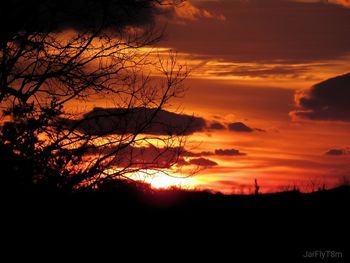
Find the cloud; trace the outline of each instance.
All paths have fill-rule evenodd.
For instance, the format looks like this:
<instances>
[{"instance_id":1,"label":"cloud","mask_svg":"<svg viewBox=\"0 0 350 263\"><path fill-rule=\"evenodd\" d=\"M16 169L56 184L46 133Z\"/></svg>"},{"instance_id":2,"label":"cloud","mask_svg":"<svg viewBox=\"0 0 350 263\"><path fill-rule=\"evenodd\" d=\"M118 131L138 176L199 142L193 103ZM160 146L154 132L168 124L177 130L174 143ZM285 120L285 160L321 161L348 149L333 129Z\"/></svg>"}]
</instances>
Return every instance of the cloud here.
<instances>
[{"instance_id":1,"label":"cloud","mask_svg":"<svg viewBox=\"0 0 350 263\"><path fill-rule=\"evenodd\" d=\"M105 146L107 147L98 146L88 149L87 155L92 156L97 156L97 158L104 156L111 156L105 161L108 161L110 166L115 167L127 167L134 168L153 169L162 168L166 169L176 164L181 165L191 165L185 161L182 154L186 151L181 147L165 147L163 148L150 145L143 147L136 147L128 145L120 145L118 146Z\"/></svg>"},{"instance_id":2,"label":"cloud","mask_svg":"<svg viewBox=\"0 0 350 263\"><path fill-rule=\"evenodd\" d=\"M246 154L234 149L218 149L214 151L202 152L198 152L198 153L187 150L183 147L173 147L159 148L153 145L150 145L146 147L137 147L120 145L119 147L100 147L90 148L88 153L93 156L95 155L102 156L111 154L113 159L110 165L117 167L126 167L149 168L147 169L156 168L169 168L173 165L177 164L177 166L188 166L192 165L203 166L214 166L218 165L217 163L204 157L211 156L242 156Z\"/></svg>"},{"instance_id":3,"label":"cloud","mask_svg":"<svg viewBox=\"0 0 350 263\"><path fill-rule=\"evenodd\" d=\"M231 123L228 125L228 129L231 131L236 132L248 133L256 131L261 132L266 132L266 130L258 128L252 128L241 122L233 122L235 123Z\"/></svg>"},{"instance_id":4,"label":"cloud","mask_svg":"<svg viewBox=\"0 0 350 263\"><path fill-rule=\"evenodd\" d=\"M350 122L350 73L332 78L319 83L313 86L308 90L297 92L295 98L297 106L297 109L291 112L291 115L294 116L314 120L341 121Z\"/></svg>"},{"instance_id":5,"label":"cloud","mask_svg":"<svg viewBox=\"0 0 350 263\"><path fill-rule=\"evenodd\" d=\"M313 3L332 4L339 5L345 7L350 8L350 0L319 0L295 0L295 2Z\"/></svg>"},{"instance_id":6,"label":"cloud","mask_svg":"<svg viewBox=\"0 0 350 263\"><path fill-rule=\"evenodd\" d=\"M181 149L181 156L188 157L193 157L212 156L238 156L245 155L247 154L243 153L236 149L217 149L214 151L204 151L196 153L197 152L188 151L184 149Z\"/></svg>"},{"instance_id":7,"label":"cloud","mask_svg":"<svg viewBox=\"0 0 350 263\"><path fill-rule=\"evenodd\" d=\"M336 156L346 155L347 153L347 151L343 149L332 149L328 150L325 154L325 155Z\"/></svg>"},{"instance_id":8,"label":"cloud","mask_svg":"<svg viewBox=\"0 0 350 263\"><path fill-rule=\"evenodd\" d=\"M176 148L158 148L153 146L143 147L133 147L129 146L117 153L111 164L112 165L118 167L136 167L152 169L153 168L169 168L177 162L180 158L180 149Z\"/></svg>"},{"instance_id":9,"label":"cloud","mask_svg":"<svg viewBox=\"0 0 350 263\"><path fill-rule=\"evenodd\" d=\"M126 134L135 134L139 133L161 135L187 135L203 131L206 126L206 121L202 118L183 114L179 114L163 110L157 111L156 109L140 107L138 108L127 109L121 108L95 108L91 111L87 113L79 120L70 120L64 119L62 123L69 128L74 128L86 134L93 135Z\"/></svg>"},{"instance_id":10,"label":"cloud","mask_svg":"<svg viewBox=\"0 0 350 263\"><path fill-rule=\"evenodd\" d=\"M234 156L245 155L247 154L243 153L236 149L218 149L216 150L215 151L215 155L224 156Z\"/></svg>"},{"instance_id":11,"label":"cloud","mask_svg":"<svg viewBox=\"0 0 350 263\"><path fill-rule=\"evenodd\" d=\"M219 1L196 1L196 7L217 14L223 14L226 18L225 22L209 19L201 20L201 24L190 20L185 26L179 23L169 25L168 32L164 45L175 49L180 52L185 53L201 55L221 61L247 62L274 63L291 63L301 65L308 62L339 58L347 54L350 50L350 27L348 26L350 17L350 9L334 5L326 5L320 2L308 3L280 0L270 0L262 1L258 0L246 1L223 0ZM266 75L271 74L292 74L293 69L280 67L263 70L253 69L250 74Z\"/></svg>"},{"instance_id":12,"label":"cloud","mask_svg":"<svg viewBox=\"0 0 350 263\"><path fill-rule=\"evenodd\" d=\"M90 155L102 155L113 154L111 164L111 166L118 167L129 167L153 169L158 168L169 168L176 164L179 166L188 166L193 165L207 167L219 165L217 163L209 159L201 157L205 155L205 152L199 153L195 153L186 150L182 147L173 147L159 148L152 145L145 147L135 147L131 146L123 147L124 146L118 147L92 148L89 152ZM214 155L215 153L210 152L210 155Z\"/></svg>"},{"instance_id":13,"label":"cloud","mask_svg":"<svg viewBox=\"0 0 350 263\"><path fill-rule=\"evenodd\" d=\"M224 130L225 128L226 127L222 124L218 122L213 122L213 124L212 122L208 128L214 130Z\"/></svg>"},{"instance_id":14,"label":"cloud","mask_svg":"<svg viewBox=\"0 0 350 263\"><path fill-rule=\"evenodd\" d=\"M174 7L174 12L176 16L176 17L191 20L197 20L200 18L207 18L220 20L224 21L226 19L224 15L218 15L211 12L205 9L196 7L196 6L191 3L187 1L179 5Z\"/></svg>"},{"instance_id":15,"label":"cloud","mask_svg":"<svg viewBox=\"0 0 350 263\"><path fill-rule=\"evenodd\" d=\"M350 8L350 0L328 0L328 3L331 3L341 5L345 7Z\"/></svg>"},{"instance_id":16,"label":"cloud","mask_svg":"<svg viewBox=\"0 0 350 263\"><path fill-rule=\"evenodd\" d=\"M218 164L215 162L211 160L204 158L195 158L197 159L192 159L188 162L191 164L200 166L207 167L217 166Z\"/></svg>"},{"instance_id":17,"label":"cloud","mask_svg":"<svg viewBox=\"0 0 350 263\"><path fill-rule=\"evenodd\" d=\"M254 130L243 123L241 122L233 122L235 123L231 123L228 125L228 129L231 131L238 132L253 132Z\"/></svg>"},{"instance_id":18,"label":"cloud","mask_svg":"<svg viewBox=\"0 0 350 263\"><path fill-rule=\"evenodd\" d=\"M186 150L182 147L173 147L159 148L153 145L149 145L145 147L137 147L129 146L125 147L122 146L116 147L92 148L89 153L92 155L111 155L112 160L110 165L116 167L128 167L148 169L166 169L171 167L176 164L180 166L188 166L192 164L184 159L184 156L192 156L190 152Z\"/></svg>"},{"instance_id":19,"label":"cloud","mask_svg":"<svg viewBox=\"0 0 350 263\"><path fill-rule=\"evenodd\" d=\"M102 1L98 0L45 0L41 1L31 0L10 0L3 3L0 13L0 31L3 32L3 29L11 33L16 32L23 29L35 32L46 32L46 30L71 28L77 30L85 31L86 30L95 29L103 24L105 27L112 28L119 30L125 26L139 26L153 23L157 10L156 1L148 0L106 0Z\"/></svg>"},{"instance_id":20,"label":"cloud","mask_svg":"<svg viewBox=\"0 0 350 263\"><path fill-rule=\"evenodd\" d=\"M227 62L222 62L218 61L217 64L202 67L206 69L213 74L220 76L233 76L252 77L267 78L273 76L287 76L294 77L299 76L303 74L309 70L309 66L305 65L289 65L281 64L277 65L273 64L254 64L256 63L248 64L240 63L241 65L234 63L231 64ZM211 68L211 66L220 66L220 70L214 71ZM223 63L221 66L219 63Z\"/></svg>"}]
</instances>

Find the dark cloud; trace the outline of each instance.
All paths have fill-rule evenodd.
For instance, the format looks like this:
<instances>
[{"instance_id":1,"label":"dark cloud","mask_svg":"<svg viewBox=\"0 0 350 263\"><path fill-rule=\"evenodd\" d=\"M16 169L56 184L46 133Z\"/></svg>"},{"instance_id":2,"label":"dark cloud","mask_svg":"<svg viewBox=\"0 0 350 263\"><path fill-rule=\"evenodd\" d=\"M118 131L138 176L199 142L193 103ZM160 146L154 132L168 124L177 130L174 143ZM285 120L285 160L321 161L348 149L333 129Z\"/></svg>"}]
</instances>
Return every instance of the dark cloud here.
<instances>
[{"instance_id":1,"label":"dark cloud","mask_svg":"<svg viewBox=\"0 0 350 263\"><path fill-rule=\"evenodd\" d=\"M193 159L189 161L190 164L206 167L210 167L218 165L217 163L211 160L204 158L195 158L197 159Z\"/></svg>"},{"instance_id":2,"label":"dark cloud","mask_svg":"<svg viewBox=\"0 0 350 263\"><path fill-rule=\"evenodd\" d=\"M332 149L328 150L325 154L326 155L337 156L346 155L347 153L347 151L343 149Z\"/></svg>"},{"instance_id":3,"label":"dark cloud","mask_svg":"<svg viewBox=\"0 0 350 263\"><path fill-rule=\"evenodd\" d=\"M213 74L220 76L240 76L253 77L268 78L272 76L276 76L280 75L285 76L291 76L296 77L301 75L309 70L309 67L300 65L297 66L293 65L282 65L278 66L262 65L254 65L245 66L247 65L241 66L237 66L237 63L232 65L226 65L224 70L220 70L220 72L213 72Z\"/></svg>"},{"instance_id":4,"label":"dark cloud","mask_svg":"<svg viewBox=\"0 0 350 263\"><path fill-rule=\"evenodd\" d=\"M310 88L309 90L300 92L296 94L296 102L299 108L291 113L296 116L313 120L343 121L350 121L350 73L332 78L317 84Z\"/></svg>"},{"instance_id":5,"label":"dark cloud","mask_svg":"<svg viewBox=\"0 0 350 263\"><path fill-rule=\"evenodd\" d=\"M185 24L178 23L169 25L167 38L165 45L172 47L181 52L203 55L209 58L218 58L230 61L242 61L246 62L255 61L264 62L279 61L283 63L302 63L310 61L338 58L350 52L350 10L340 6L323 4L321 0L311 3L304 3L300 1L264 0L251 0L247 1L233 0L222 0L220 1L196 1L197 8L202 8L214 13L222 14L226 17L226 21L212 20L205 20L189 22ZM279 72L285 74L286 69L273 69L273 72L251 72L251 74L269 74ZM293 69L287 69L288 75Z\"/></svg>"},{"instance_id":6,"label":"dark cloud","mask_svg":"<svg viewBox=\"0 0 350 263\"><path fill-rule=\"evenodd\" d=\"M217 163L204 157L211 156L242 156L247 155L235 149L216 149L215 151L201 152L193 152L181 147L175 147L159 148L152 145L145 147L134 147L130 146L124 147L119 147L119 151L117 147L93 148L89 150L89 155L104 155L113 153L113 160L111 164L112 166L121 167L139 167L152 169L153 168L169 168L173 165L184 166L194 165L207 167L219 165Z\"/></svg>"},{"instance_id":7,"label":"dark cloud","mask_svg":"<svg viewBox=\"0 0 350 263\"><path fill-rule=\"evenodd\" d=\"M217 149L214 151L207 151L197 152L188 151L184 149L182 149L181 152L181 156L190 157L194 157L211 156L215 156L213 155L220 156L236 156L245 155L247 154L243 153L236 149Z\"/></svg>"},{"instance_id":8,"label":"dark cloud","mask_svg":"<svg viewBox=\"0 0 350 263\"><path fill-rule=\"evenodd\" d=\"M141 107L137 108L128 109L118 108L95 108L91 111L85 114L81 120L63 120L63 123L70 128L74 127L78 130L86 134L93 135L124 134L135 134L139 133L161 135L187 135L202 131L206 128L206 122L203 118L182 114L178 114L163 110L158 111L155 109Z\"/></svg>"},{"instance_id":9,"label":"dark cloud","mask_svg":"<svg viewBox=\"0 0 350 263\"><path fill-rule=\"evenodd\" d=\"M145 147L134 147L130 146L124 147L108 147L100 149L96 148L91 149L89 153L92 155L97 155L101 154L103 155L110 154L112 158L111 165L117 167L129 167L154 169L159 168L169 168L173 165L184 166L194 165L208 167L217 165L217 163L208 159L201 157L206 153L195 153L186 150L182 147L175 147L159 148L152 145ZM191 160L185 160L184 157L189 157ZM214 156L214 153L209 154Z\"/></svg>"},{"instance_id":10,"label":"dark cloud","mask_svg":"<svg viewBox=\"0 0 350 263\"><path fill-rule=\"evenodd\" d=\"M114 147L108 146L105 147L101 146L95 146L90 148L87 153L90 156L109 156L107 160L110 166L115 167L127 167L149 169L165 168L169 168L176 163L186 165L190 165L184 161L182 154L185 150L181 147L168 147L160 148L153 145L149 145L145 147L136 147L128 145L119 145Z\"/></svg>"},{"instance_id":11,"label":"dark cloud","mask_svg":"<svg viewBox=\"0 0 350 263\"><path fill-rule=\"evenodd\" d=\"M157 10L154 6L155 0L56 0L44 0L40 1L34 0L9 0L2 3L0 14L0 33L6 32L11 33L21 31L42 32L49 31L56 29L72 28L78 30L85 30L96 29L97 27L114 28L119 29L128 25L143 25L152 23Z\"/></svg>"},{"instance_id":12,"label":"dark cloud","mask_svg":"<svg viewBox=\"0 0 350 263\"><path fill-rule=\"evenodd\" d=\"M225 126L222 124L218 122L214 122L210 124L209 129L217 130L221 130L225 129Z\"/></svg>"},{"instance_id":13,"label":"dark cloud","mask_svg":"<svg viewBox=\"0 0 350 263\"><path fill-rule=\"evenodd\" d=\"M253 132L254 130L243 123L241 122L234 122L236 123L231 123L228 125L228 129L231 131L240 132Z\"/></svg>"},{"instance_id":14,"label":"dark cloud","mask_svg":"<svg viewBox=\"0 0 350 263\"><path fill-rule=\"evenodd\" d=\"M218 149L216 150L215 151L215 155L224 156L232 156L245 155L245 153L243 153L236 149Z\"/></svg>"},{"instance_id":15,"label":"dark cloud","mask_svg":"<svg viewBox=\"0 0 350 263\"><path fill-rule=\"evenodd\" d=\"M161 168L169 168L180 160L180 148L158 148L153 146L143 147L133 147L129 146L116 153L114 158L111 164L112 166L121 167L136 167L152 169Z\"/></svg>"}]
</instances>

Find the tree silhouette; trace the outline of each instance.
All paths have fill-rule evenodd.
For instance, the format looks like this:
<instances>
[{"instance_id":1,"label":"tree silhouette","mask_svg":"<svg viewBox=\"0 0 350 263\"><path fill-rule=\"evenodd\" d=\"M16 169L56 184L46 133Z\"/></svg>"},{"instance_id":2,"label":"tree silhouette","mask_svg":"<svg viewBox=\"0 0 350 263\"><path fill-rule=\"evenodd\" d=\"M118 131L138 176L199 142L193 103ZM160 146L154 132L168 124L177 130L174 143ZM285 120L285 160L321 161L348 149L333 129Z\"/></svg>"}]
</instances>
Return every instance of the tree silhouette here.
<instances>
[{"instance_id":1,"label":"tree silhouette","mask_svg":"<svg viewBox=\"0 0 350 263\"><path fill-rule=\"evenodd\" d=\"M181 146L188 126L184 125L174 133L174 128L163 122L162 131L150 132L156 121L159 127L162 121L157 116L162 113L170 98L181 95L184 89L182 84L188 73L184 67L177 65L176 55L170 53L167 59L159 57L156 63L150 56L150 50L145 48L157 42L162 35L162 31L154 28L154 14L160 12L159 6L166 4L173 5L182 1L142 0L105 0L37 1L11 0L4 4L0 12L0 101L3 112L1 120L0 145L2 181L8 191L34 192L41 191L52 193L59 191L73 191L77 189L89 189L97 187L109 180L126 177L136 171L151 167L156 169L162 155L174 145ZM115 110L94 110L91 115L77 116L68 110L95 99L113 100ZM140 158L134 158L134 148L151 144L158 150L158 154L146 162L140 162ZM85 129L93 124L99 126L100 119L112 123L113 130L90 132L99 128ZM164 161L169 167L177 162L181 147L177 147ZM156 68L162 77L153 78L149 72L151 67Z\"/></svg>"}]
</instances>

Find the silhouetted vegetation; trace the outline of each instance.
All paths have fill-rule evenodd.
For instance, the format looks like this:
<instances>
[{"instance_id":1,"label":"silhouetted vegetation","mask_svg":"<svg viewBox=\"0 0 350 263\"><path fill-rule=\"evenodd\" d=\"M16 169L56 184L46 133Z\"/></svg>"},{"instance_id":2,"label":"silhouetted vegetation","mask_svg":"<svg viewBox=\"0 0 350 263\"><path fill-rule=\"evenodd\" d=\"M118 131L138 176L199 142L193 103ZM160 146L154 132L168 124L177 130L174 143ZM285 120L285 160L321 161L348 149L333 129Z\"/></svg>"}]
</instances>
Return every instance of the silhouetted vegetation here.
<instances>
[{"instance_id":1,"label":"silhouetted vegetation","mask_svg":"<svg viewBox=\"0 0 350 263\"><path fill-rule=\"evenodd\" d=\"M130 174L147 167L158 168L159 159L173 144L180 148L183 143L182 137L188 133L186 123L176 130L158 116L167 113L164 109L172 97L181 96L184 89L182 83L188 73L185 68L177 64L175 54L170 54L155 61L149 58L150 51L143 49L157 42L162 35L163 30L154 28L154 15L159 11L162 4L173 5L182 1L135 0L127 1L120 0L114 1L32 1L10 0L2 6L0 16L0 103L2 112L0 124L0 163L3 189L12 194L27 193L70 193L80 190L93 189L112 179L128 178ZM83 108L84 102L101 98L114 104L112 111L98 108L83 116L71 109ZM142 161L132 150L139 145L144 146L161 145L155 158ZM173 151L172 156L162 162L162 168L176 163L178 152ZM157 74L163 76L157 79L151 78L150 67L157 69ZM190 123L192 118L185 116Z\"/></svg>"},{"instance_id":2,"label":"silhouetted vegetation","mask_svg":"<svg viewBox=\"0 0 350 263\"><path fill-rule=\"evenodd\" d=\"M347 238L349 217L348 209L350 198L350 186L310 193L302 193L298 191L253 195L228 195L207 191L196 191L174 188L170 189L156 190L146 184L124 180L118 182L113 180L105 183L95 191L77 192L68 196L63 194L52 196L32 195L27 198L9 200L2 211L7 224L3 223L10 231L9 235L16 238L16 249L19 249L18 240L19 235L25 241L24 246L44 249L52 255L66 255L68 247L74 255L79 254L79 258L96 254L101 261L104 256L112 256L117 259L135 254L141 259L164 259L164 254L181 259L188 247L186 257L195 260L204 260L210 258L223 260L228 258L235 260L242 258L242 262L277 259L286 262L311 262L302 258L305 252L314 249L332 249L346 253L343 240ZM60 242L60 245L52 246L53 242ZM31 241L34 236L40 241ZM34 250L40 255L43 250Z\"/></svg>"},{"instance_id":3,"label":"silhouetted vegetation","mask_svg":"<svg viewBox=\"0 0 350 263\"><path fill-rule=\"evenodd\" d=\"M254 181L255 193L255 195L258 195L259 193L260 185L259 187L258 183L256 178Z\"/></svg>"}]
</instances>

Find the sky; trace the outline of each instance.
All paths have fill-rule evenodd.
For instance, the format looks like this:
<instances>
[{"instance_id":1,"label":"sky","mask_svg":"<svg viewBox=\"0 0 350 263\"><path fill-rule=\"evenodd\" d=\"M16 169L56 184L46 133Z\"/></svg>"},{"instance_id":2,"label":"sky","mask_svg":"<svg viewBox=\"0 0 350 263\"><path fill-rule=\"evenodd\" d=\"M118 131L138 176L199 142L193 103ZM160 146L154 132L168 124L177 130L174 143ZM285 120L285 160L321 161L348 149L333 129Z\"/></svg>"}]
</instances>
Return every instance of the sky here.
<instances>
[{"instance_id":1,"label":"sky","mask_svg":"<svg viewBox=\"0 0 350 263\"><path fill-rule=\"evenodd\" d=\"M264 193L297 189L308 192L323 188L331 188L350 180L350 66L350 0L190 0L176 6L163 6L155 12L155 17L145 20L142 15L132 26L136 29L144 24L164 29L164 37L153 47L147 47L142 50L150 54L150 58L166 58L170 52L176 52L178 64L186 66L191 73L185 81L186 93L179 98L174 98L158 116L156 122L166 125L150 125L144 133L165 136L169 131L165 129L171 127L173 133L182 130L187 124L192 123L186 134L186 143L184 149L174 148L157 160L158 167L150 166L143 172L133 174L134 178L148 182L160 188L174 185L184 187L213 190L225 193L253 193L255 178ZM79 129L83 132L101 135L110 130L117 134L127 128L112 126L121 123L120 119L114 120L106 119L97 124L89 121ZM104 100L95 98L87 106L83 119L99 114L101 110L116 113L121 110ZM125 149L124 157L135 151L141 161L151 162L160 152L153 148L130 148ZM137 120L144 116L152 116L152 110L143 108L130 111L130 119ZM182 152L178 164L168 168L166 163L173 163L172 153ZM157 167L166 172L165 176ZM132 135L132 124L129 131Z\"/></svg>"},{"instance_id":2,"label":"sky","mask_svg":"<svg viewBox=\"0 0 350 263\"><path fill-rule=\"evenodd\" d=\"M95 135L102 139L96 144L109 140L108 136L138 135L142 123L155 117L155 121L142 130L143 141L139 138L119 153L109 173L135 162L145 166L145 170L131 175L137 179L145 180L155 187L177 186L212 190L227 193L253 193L256 179L262 192L282 191L297 188L303 191L313 191L323 187L330 188L350 181L350 0L170 0L170 2L183 2L177 5L154 5L148 1L93 1L83 9L80 0L71 1L63 5L58 1L44 1L41 5L28 0L13 8L18 1L8 1L0 17L5 35L25 30L43 32L54 30L52 37L63 43L85 41L80 36L103 22L105 32L90 42L91 46L80 54L78 59L101 53L100 48L116 41L119 45L103 50L111 53L85 64L86 76L96 75L95 68L105 64L113 68L121 66L123 72L95 81L118 91L126 82L129 89L141 84L139 96L125 92L138 102L131 106L122 95L113 96L99 90L84 99L71 100L64 104L67 115L64 124L86 134ZM154 101L167 85L159 73L159 62L165 66L169 55L190 72L184 81L185 89L184 95L174 99L155 115ZM33 73L41 74L41 69L24 56L15 63L30 72L29 77L11 79L14 87L30 91L37 85ZM179 144L164 150L164 136L184 134ZM48 80L44 85L38 84L43 94L51 94L52 83ZM50 58L56 47L49 43L45 54ZM164 30L163 37L153 45L153 37ZM151 45L139 46L137 41L150 41ZM131 45L121 45L125 40L130 40ZM163 145L154 143L156 137ZM41 15L32 17L38 10ZM81 16L70 16L78 12ZM131 107L125 114L125 107ZM107 151L114 150L112 145ZM15 18L15 23L8 22ZM47 69L53 68L50 63Z\"/></svg>"},{"instance_id":3,"label":"sky","mask_svg":"<svg viewBox=\"0 0 350 263\"><path fill-rule=\"evenodd\" d=\"M210 189L227 193L248 193L254 191L254 178L258 181L262 192L268 192L298 188L304 191L311 191L323 186L334 187L350 177L350 80L349 76L350 42L350 1L344 0L314 1L260 0L191 0L175 8L170 12L158 18L158 23L166 25L166 35L157 45L163 50L173 50L177 52L179 62L187 65L192 72L186 82L187 91L183 98L174 101L173 106L184 113L205 119L206 127L195 132L189 137L187 148L196 153L197 161L205 168L194 176L180 182L172 179L155 181L153 185L164 186L171 183Z\"/></svg>"}]
</instances>

